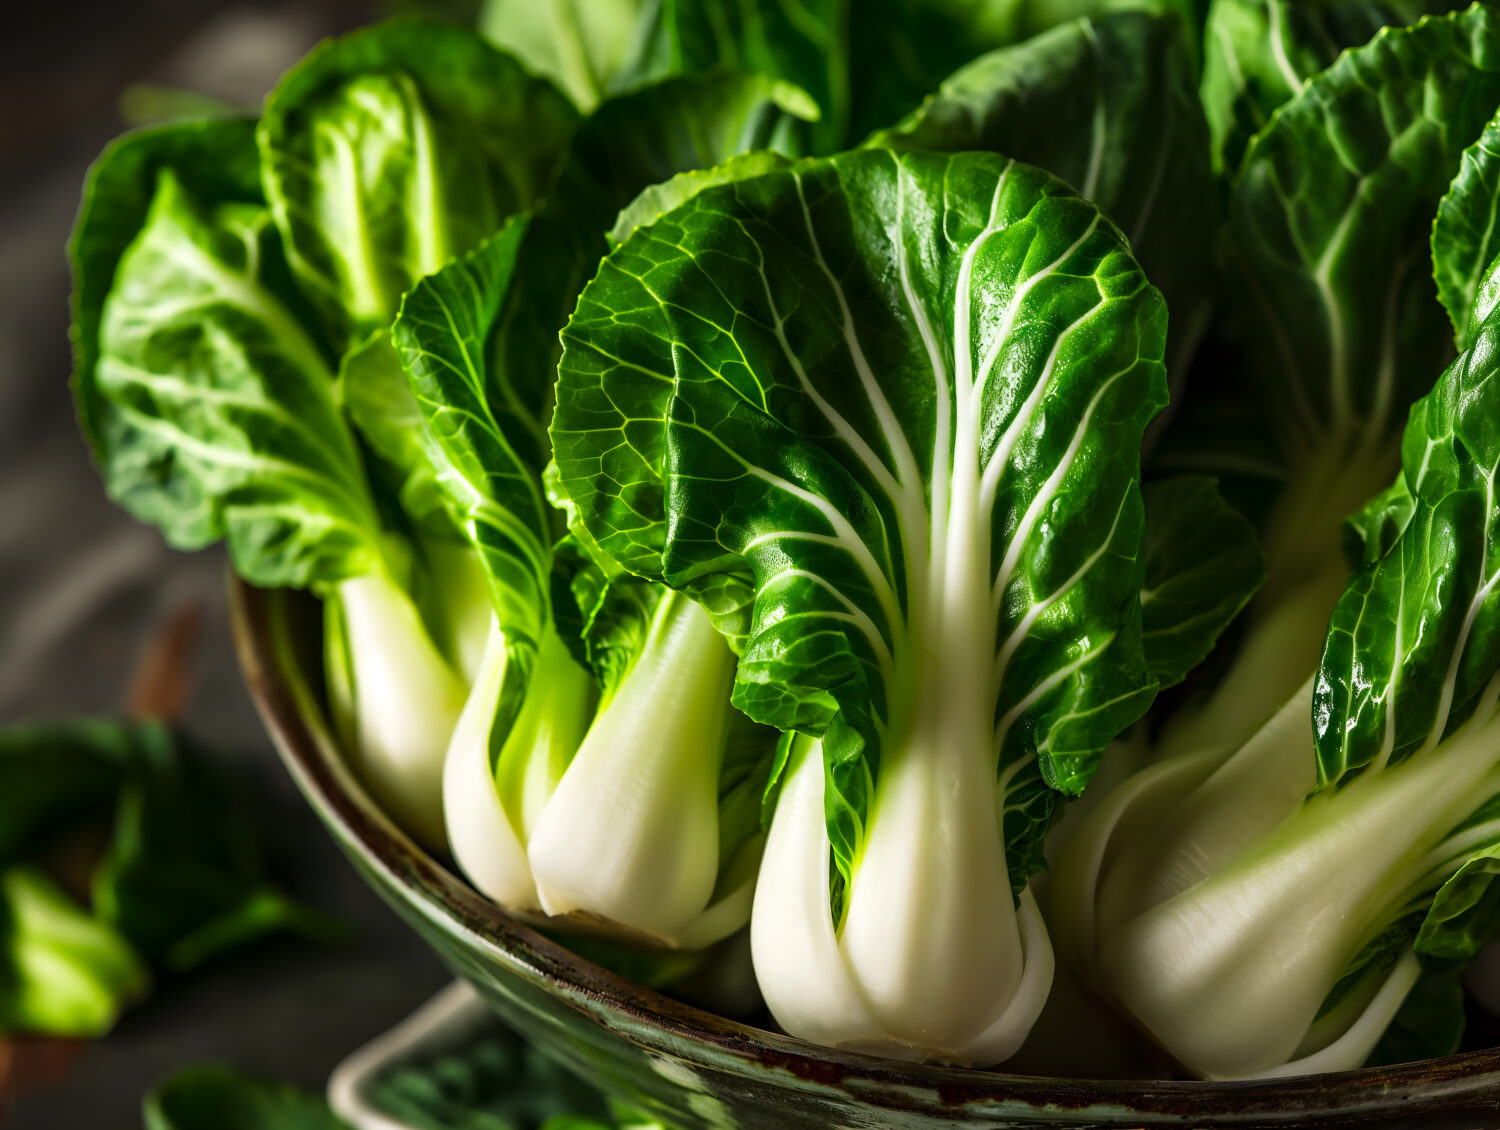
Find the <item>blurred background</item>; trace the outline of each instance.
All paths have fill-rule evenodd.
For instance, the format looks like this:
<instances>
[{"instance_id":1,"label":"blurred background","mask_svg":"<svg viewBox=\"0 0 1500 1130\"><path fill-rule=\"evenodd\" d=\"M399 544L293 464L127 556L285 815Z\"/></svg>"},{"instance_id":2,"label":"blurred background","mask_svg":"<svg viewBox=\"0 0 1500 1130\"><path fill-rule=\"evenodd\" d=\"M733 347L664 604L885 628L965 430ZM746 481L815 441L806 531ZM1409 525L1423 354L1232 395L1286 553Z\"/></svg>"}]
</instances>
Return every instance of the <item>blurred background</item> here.
<instances>
[{"instance_id":1,"label":"blurred background","mask_svg":"<svg viewBox=\"0 0 1500 1130\"><path fill-rule=\"evenodd\" d=\"M189 556L169 551L156 533L108 503L74 422L68 387L68 272L64 250L86 168L107 141L128 127L217 106L255 108L280 73L319 39L412 7L365 0L311 0L257 4L194 0L0 4L0 721L119 713L140 658L171 615L194 605L203 611L182 720L228 767L246 792L274 877L295 896L352 924L352 941L326 945L279 936L235 952L181 978L162 977L147 1002L129 1011L108 1038L70 1050L43 1072L32 1063L16 1074L34 1085L56 1071L62 1078L0 1103L0 1123L18 1129L139 1127L142 1092L176 1066L216 1059L320 1089L334 1063L416 1007L448 979L434 957L357 879L280 767L241 684L229 637L225 604L225 562L218 550ZM0 1080L22 1048L0 1039Z\"/></svg>"}]
</instances>

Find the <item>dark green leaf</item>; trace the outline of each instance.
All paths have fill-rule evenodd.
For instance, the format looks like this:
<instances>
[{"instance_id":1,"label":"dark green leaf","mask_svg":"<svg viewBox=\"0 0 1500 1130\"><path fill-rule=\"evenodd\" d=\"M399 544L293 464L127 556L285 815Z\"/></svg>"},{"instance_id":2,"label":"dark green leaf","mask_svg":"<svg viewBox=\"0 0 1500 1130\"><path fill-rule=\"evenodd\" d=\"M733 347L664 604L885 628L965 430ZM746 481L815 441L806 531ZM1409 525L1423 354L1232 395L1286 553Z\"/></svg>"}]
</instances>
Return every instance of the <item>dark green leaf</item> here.
<instances>
[{"instance_id":1,"label":"dark green leaf","mask_svg":"<svg viewBox=\"0 0 1500 1130\"><path fill-rule=\"evenodd\" d=\"M146 957L174 969L187 969L224 950L282 930L322 939L341 934L338 924L291 901L268 881L242 795L214 768L212 757L155 723L136 728L135 754L120 797L109 847L93 878L95 915L118 930Z\"/></svg>"},{"instance_id":2,"label":"dark green leaf","mask_svg":"<svg viewBox=\"0 0 1500 1130\"><path fill-rule=\"evenodd\" d=\"M173 1074L146 1095L142 1110L145 1130L350 1130L349 1126L331 1112L324 1100L295 1086L245 1073L224 1066L208 1065L185 1068Z\"/></svg>"},{"instance_id":3,"label":"dark green leaf","mask_svg":"<svg viewBox=\"0 0 1500 1130\"><path fill-rule=\"evenodd\" d=\"M1251 525L1221 498L1212 479L1201 476L1183 476L1144 485L1145 527L1145 585L1142 592L1144 648L1148 664L1163 688L1175 684L1207 656L1220 634L1247 603L1265 577L1264 562Z\"/></svg>"},{"instance_id":4,"label":"dark green leaf","mask_svg":"<svg viewBox=\"0 0 1500 1130\"><path fill-rule=\"evenodd\" d=\"M1367 46L1347 53L1283 107L1248 151L1231 207L1235 244L1250 285L1247 301L1262 303L1266 318L1250 341L1279 410L1283 443L1292 458L1302 448L1359 440L1370 450L1399 428L1406 404L1426 390L1451 347L1426 262L1432 217L1469 143L1477 138L1500 100L1500 14L1478 5L1462 13L1382 35Z\"/></svg>"},{"instance_id":5,"label":"dark green leaf","mask_svg":"<svg viewBox=\"0 0 1500 1130\"><path fill-rule=\"evenodd\" d=\"M1034 36L1065 22L1081 18L1105 16L1121 11L1141 11L1156 15L1169 15L1180 21L1195 41L1199 39L1211 5L1210 0L1022 0L1021 5L1024 13L1019 22L1023 35Z\"/></svg>"},{"instance_id":6,"label":"dark green leaf","mask_svg":"<svg viewBox=\"0 0 1500 1130\"><path fill-rule=\"evenodd\" d=\"M851 113L845 26L847 0L804 0L792 5L780 0L670 0L662 5L633 77L636 82L673 76L702 74L719 69L732 69L798 87L812 102L797 115L811 122L807 130L811 152L828 152L845 146Z\"/></svg>"},{"instance_id":7,"label":"dark green leaf","mask_svg":"<svg viewBox=\"0 0 1500 1130\"><path fill-rule=\"evenodd\" d=\"M499 1032L478 1038L463 1047L397 1067L375 1080L369 1092L370 1105L403 1125L426 1130L532 1130L574 1117L586 1126L610 1127L608 1107L597 1091L512 1034Z\"/></svg>"},{"instance_id":8,"label":"dark green leaf","mask_svg":"<svg viewBox=\"0 0 1500 1130\"><path fill-rule=\"evenodd\" d=\"M892 129L877 133L869 143L950 152L986 149L1043 168L1070 183L1123 229L1149 278L1163 293L1172 313L1173 342L1168 367L1195 345L1208 309L1210 254L1216 219L1203 113L1198 99L1193 67L1179 23L1173 18L1127 10L1094 19L1077 20L1019 44L980 57L947 78L921 108Z\"/></svg>"},{"instance_id":9,"label":"dark green leaf","mask_svg":"<svg viewBox=\"0 0 1500 1130\"><path fill-rule=\"evenodd\" d=\"M78 817L109 810L132 763L136 744L135 730L127 724L108 720L83 719L49 723L24 723L0 729L0 864L14 860L20 851Z\"/></svg>"},{"instance_id":10,"label":"dark green leaf","mask_svg":"<svg viewBox=\"0 0 1500 1130\"><path fill-rule=\"evenodd\" d=\"M1363 45L1383 26L1411 24L1425 14L1447 12L1466 5L1454 0L1212 0L1204 36L1203 100L1212 132L1215 166L1231 173L1237 169L1251 137L1266 126L1275 110L1294 96L1307 80L1332 64L1342 49Z\"/></svg>"},{"instance_id":11,"label":"dark green leaf","mask_svg":"<svg viewBox=\"0 0 1500 1130\"><path fill-rule=\"evenodd\" d=\"M1448 313L1458 348L1465 349L1490 310L1476 308L1480 283L1491 273L1488 269L1500 253L1500 149L1500 116L1488 123L1482 135L1464 153L1459 171L1439 208L1431 233L1432 257L1439 297Z\"/></svg>"},{"instance_id":12,"label":"dark green leaf","mask_svg":"<svg viewBox=\"0 0 1500 1130\"><path fill-rule=\"evenodd\" d=\"M1398 461L1400 427L1411 400L1425 392L1452 352L1450 334L1428 266L1431 221L1469 143L1478 136L1500 102L1500 12L1478 5L1459 13L1380 33L1370 44L1347 51L1280 108L1249 148L1231 200L1232 257L1241 289L1236 306L1244 357L1280 453L1287 484L1263 535L1269 574L1266 591L1277 596L1338 568L1340 522L1391 481Z\"/></svg>"},{"instance_id":13,"label":"dark green leaf","mask_svg":"<svg viewBox=\"0 0 1500 1130\"><path fill-rule=\"evenodd\" d=\"M1457 975L1425 972L1411 989L1396 1016L1365 1064L1370 1067L1404 1064L1453 1054L1458 1051L1465 1028L1464 990Z\"/></svg>"},{"instance_id":14,"label":"dark green leaf","mask_svg":"<svg viewBox=\"0 0 1500 1130\"><path fill-rule=\"evenodd\" d=\"M1023 38L1018 0L861 0L847 5L847 65L839 55L830 60L830 66L848 65L851 105L847 141L860 142L874 130L890 126L912 111L949 75L978 56Z\"/></svg>"}]
</instances>

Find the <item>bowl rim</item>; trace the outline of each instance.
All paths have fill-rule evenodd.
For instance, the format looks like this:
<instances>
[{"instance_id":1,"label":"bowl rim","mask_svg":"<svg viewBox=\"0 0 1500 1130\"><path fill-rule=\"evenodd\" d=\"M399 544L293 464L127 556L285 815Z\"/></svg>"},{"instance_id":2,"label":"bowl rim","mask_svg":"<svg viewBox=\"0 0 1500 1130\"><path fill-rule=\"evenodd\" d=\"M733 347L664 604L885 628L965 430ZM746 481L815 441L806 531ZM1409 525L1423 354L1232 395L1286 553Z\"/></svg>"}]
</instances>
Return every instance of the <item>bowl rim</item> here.
<instances>
[{"instance_id":1,"label":"bowl rim","mask_svg":"<svg viewBox=\"0 0 1500 1130\"><path fill-rule=\"evenodd\" d=\"M946 1108L988 1101L1058 1110L1182 1118L1221 1115L1236 1121L1294 1113L1300 1116L1403 1110L1412 1116L1483 1096L1500 1103L1500 1047L1399 1065L1283 1078L1233 1081L1072 1079L891 1060L819 1045L718 1016L626 980L563 947L507 913L418 846L383 815L359 786L321 721L307 718L307 707L322 713L305 686L300 692L284 670L276 637L278 604L291 590L257 589L229 571L231 631L246 684L283 763L332 834L396 887L413 907L450 931L462 931L472 942L530 980L544 984L599 1020L606 1014L630 1019L634 1030L620 1036L651 1052L693 1062L691 1050L713 1048L714 1056L697 1056L697 1065L723 1072L727 1056L782 1070L806 1083L834 1085L869 1099L884 1091L935 1093Z\"/></svg>"}]
</instances>

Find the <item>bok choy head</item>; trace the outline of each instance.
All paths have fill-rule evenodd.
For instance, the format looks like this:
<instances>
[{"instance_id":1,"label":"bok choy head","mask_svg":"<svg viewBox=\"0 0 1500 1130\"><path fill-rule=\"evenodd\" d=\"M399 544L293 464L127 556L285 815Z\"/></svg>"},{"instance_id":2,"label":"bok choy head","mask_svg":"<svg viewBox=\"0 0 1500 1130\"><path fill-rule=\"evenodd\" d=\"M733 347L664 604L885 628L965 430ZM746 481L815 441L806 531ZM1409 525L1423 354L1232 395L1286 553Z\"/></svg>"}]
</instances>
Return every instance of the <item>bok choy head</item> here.
<instances>
[{"instance_id":1,"label":"bok choy head","mask_svg":"<svg viewBox=\"0 0 1500 1130\"><path fill-rule=\"evenodd\" d=\"M700 948L745 925L760 843L759 798L776 735L747 723L729 704L733 654L697 603L622 570L549 503L546 474L559 330L608 244L605 235L621 210L650 185L668 184L633 204L630 214L654 219L653 202L693 190L698 181L673 177L753 149L755 169L785 160L761 149L784 141L789 123L814 112L802 91L765 78L723 71L662 82L606 102L582 124L553 195L534 214L518 217L479 249L419 284L407 297L393 334L423 418L423 444L437 483L485 569L498 628L447 755L444 782L446 828L455 857L476 886L513 910L660 947Z\"/></svg>"},{"instance_id":2,"label":"bok choy head","mask_svg":"<svg viewBox=\"0 0 1500 1130\"><path fill-rule=\"evenodd\" d=\"M1425 966L1437 972L1461 967L1500 930L1492 881L1500 827L1500 654L1495 586L1500 576L1493 483L1500 460L1496 429L1500 319L1481 305L1466 336L1472 343L1413 410L1403 438L1400 489L1381 494L1367 516L1385 515L1388 536L1348 582L1330 623L1317 676L1224 764L1198 753L1155 765L1115 790L1059 861L1056 929L1085 976L1131 1014L1179 1063L1211 1078L1302 1073L1359 1066L1368 1056Z\"/></svg>"},{"instance_id":3,"label":"bok choy head","mask_svg":"<svg viewBox=\"0 0 1500 1130\"><path fill-rule=\"evenodd\" d=\"M599 547L626 568L695 596L737 646L733 701L754 719L797 734L785 763L751 925L758 978L774 1014L787 1031L825 1043L970 1064L1002 1060L1024 1037L1050 985L1051 949L1027 885L1056 796L1083 788L1106 741L1144 711L1156 686L1141 645L1141 504L1137 478L1141 429L1166 398L1162 362L1166 312L1115 228L1089 203L1040 171L987 154L942 155L871 150L808 163L702 192L630 238L605 261L566 328L553 437L561 484Z\"/></svg>"},{"instance_id":4,"label":"bok choy head","mask_svg":"<svg viewBox=\"0 0 1500 1130\"><path fill-rule=\"evenodd\" d=\"M226 540L237 572L254 585L308 587L329 599L330 686L362 778L396 820L428 845L442 843L439 781L442 756L465 695L458 636L435 584L435 559L424 531L448 526L431 508L403 512L343 406L380 404L367 388L400 368L373 350L362 335L392 319L400 292L413 278L546 189L557 157L501 144L507 130L560 145L571 130L572 110L560 96L468 31L411 21L380 26L325 44L285 78L259 124L240 119L181 124L130 135L109 146L91 172L73 238L75 386L81 421L112 496L182 549ZM371 427L370 443L388 456L390 448ZM490 148L474 148L475 133L491 138Z\"/></svg>"},{"instance_id":5,"label":"bok choy head","mask_svg":"<svg viewBox=\"0 0 1500 1130\"><path fill-rule=\"evenodd\" d=\"M1324 627L1348 571L1340 536L1343 519L1389 483L1398 465L1401 424L1408 408L1452 356L1452 345L1428 259L1434 214L1500 100L1500 22L1494 9L1475 4L1463 11L1383 30L1301 84L1251 140L1230 186L1227 246L1235 362L1245 366L1241 378L1191 384L1177 418L1157 454L1162 465L1191 465L1239 480L1238 497L1263 499L1267 581L1249 610L1247 632L1233 665L1211 698L1172 717L1158 745L1161 756L1212 748L1227 757L1292 696L1316 666ZM1417 5L1316 5L1300 16L1290 4L1271 4L1272 34L1304 35L1285 48L1292 60L1312 59L1320 14L1340 9L1411 8ZM1276 40L1246 36L1214 41L1213 52L1264 53ZM1214 22L1245 5L1216 4ZM1210 120L1222 127L1221 110L1209 99Z\"/></svg>"}]
</instances>

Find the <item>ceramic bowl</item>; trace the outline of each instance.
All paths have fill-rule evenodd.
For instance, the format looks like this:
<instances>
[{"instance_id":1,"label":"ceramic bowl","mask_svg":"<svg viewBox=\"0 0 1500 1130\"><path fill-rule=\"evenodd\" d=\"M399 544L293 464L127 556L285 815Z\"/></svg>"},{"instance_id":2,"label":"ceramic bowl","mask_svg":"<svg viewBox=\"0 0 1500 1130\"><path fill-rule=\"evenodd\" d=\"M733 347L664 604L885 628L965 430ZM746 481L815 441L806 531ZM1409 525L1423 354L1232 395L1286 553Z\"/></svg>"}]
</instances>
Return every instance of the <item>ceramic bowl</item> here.
<instances>
[{"instance_id":1,"label":"ceramic bowl","mask_svg":"<svg viewBox=\"0 0 1500 1130\"><path fill-rule=\"evenodd\" d=\"M284 762L306 797L363 878L519 1033L579 1075L632 1106L688 1130L735 1127L775 1130L887 1127L903 1130L1030 1127L1442 1127L1500 1127L1500 1051L1473 1052L1409 1065L1276 1080L1231 1083L1072 1080L910 1064L825 1048L712 1015L626 981L556 944L507 914L413 844L376 808L349 772L336 746L319 697L317 605L300 594L258 590L233 579L231 599L237 648L249 689Z\"/></svg>"}]
</instances>

